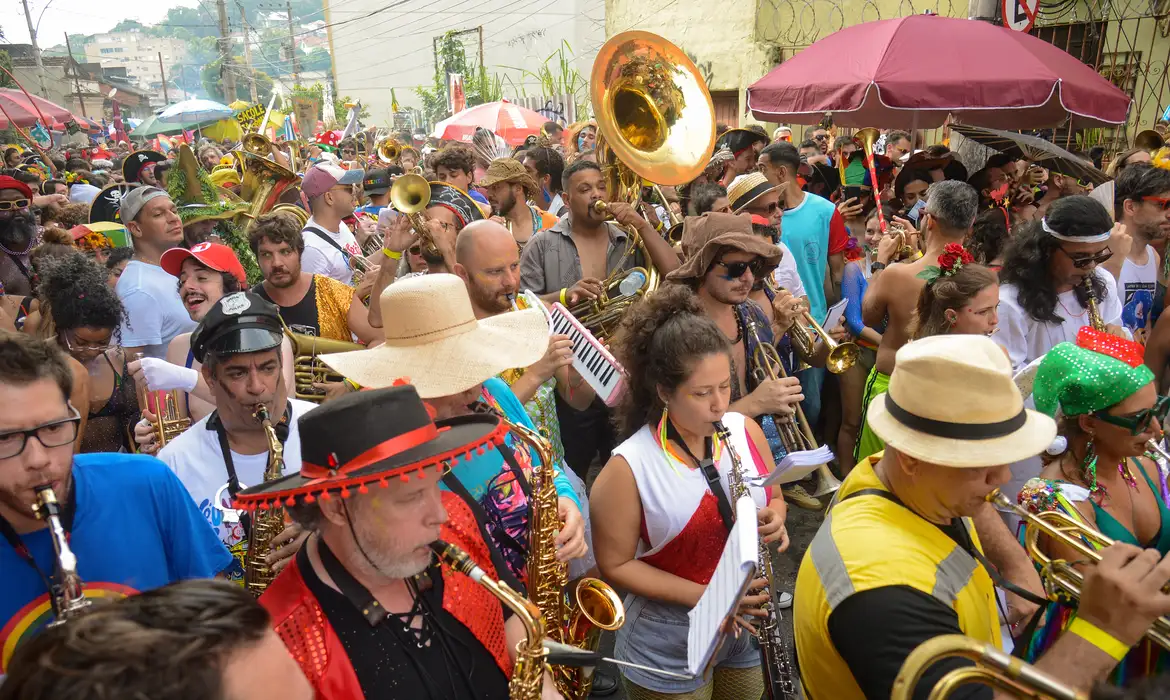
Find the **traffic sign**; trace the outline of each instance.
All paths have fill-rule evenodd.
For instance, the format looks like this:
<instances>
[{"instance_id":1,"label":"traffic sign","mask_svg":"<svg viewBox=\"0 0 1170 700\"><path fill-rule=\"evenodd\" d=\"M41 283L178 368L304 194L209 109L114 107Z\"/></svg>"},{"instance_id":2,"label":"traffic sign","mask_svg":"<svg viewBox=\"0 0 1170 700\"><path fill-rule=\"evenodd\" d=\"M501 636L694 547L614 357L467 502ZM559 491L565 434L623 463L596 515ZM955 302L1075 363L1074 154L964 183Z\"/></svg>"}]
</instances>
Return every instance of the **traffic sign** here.
<instances>
[{"instance_id":1,"label":"traffic sign","mask_svg":"<svg viewBox=\"0 0 1170 700\"><path fill-rule=\"evenodd\" d=\"M1005 26L1013 31L1028 32L1034 24L1040 0L1002 0L1003 20Z\"/></svg>"}]
</instances>

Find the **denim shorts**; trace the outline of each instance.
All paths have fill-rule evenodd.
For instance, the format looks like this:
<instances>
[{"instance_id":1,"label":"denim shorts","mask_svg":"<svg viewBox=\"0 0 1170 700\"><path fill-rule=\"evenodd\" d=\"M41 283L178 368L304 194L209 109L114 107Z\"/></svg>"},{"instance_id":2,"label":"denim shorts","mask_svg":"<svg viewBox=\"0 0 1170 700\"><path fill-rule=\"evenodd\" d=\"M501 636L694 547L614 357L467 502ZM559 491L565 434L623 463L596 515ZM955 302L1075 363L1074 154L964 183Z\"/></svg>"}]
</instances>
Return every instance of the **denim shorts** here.
<instances>
[{"instance_id":1,"label":"denim shorts","mask_svg":"<svg viewBox=\"0 0 1170 700\"><path fill-rule=\"evenodd\" d=\"M689 623L687 607L630 595L625 598L626 622L616 633L615 657L620 660L682 674L687 673L687 656ZM738 637L725 635L716 654L715 666L730 668L749 668L761 665L760 651L753 635L742 633ZM695 691L709 682L709 678L700 677L689 680L676 679L626 667L619 667L624 677L636 685L661 693L686 693Z\"/></svg>"}]
</instances>

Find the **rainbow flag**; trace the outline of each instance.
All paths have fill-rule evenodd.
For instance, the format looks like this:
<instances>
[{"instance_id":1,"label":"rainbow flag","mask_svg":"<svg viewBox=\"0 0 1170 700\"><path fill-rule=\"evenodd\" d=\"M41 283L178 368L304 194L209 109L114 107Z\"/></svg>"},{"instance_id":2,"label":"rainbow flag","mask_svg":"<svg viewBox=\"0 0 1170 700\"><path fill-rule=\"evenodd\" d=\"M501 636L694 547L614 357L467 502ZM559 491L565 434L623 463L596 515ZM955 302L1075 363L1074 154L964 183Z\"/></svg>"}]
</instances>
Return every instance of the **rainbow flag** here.
<instances>
[{"instance_id":1,"label":"rainbow flag","mask_svg":"<svg viewBox=\"0 0 1170 700\"><path fill-rule=\"evenodd\" d=\"M171 139L165 135L159 134L157 137L159 151L165 155L169 153L172 150L173 146Z\"/></svg>"}]
</instances>

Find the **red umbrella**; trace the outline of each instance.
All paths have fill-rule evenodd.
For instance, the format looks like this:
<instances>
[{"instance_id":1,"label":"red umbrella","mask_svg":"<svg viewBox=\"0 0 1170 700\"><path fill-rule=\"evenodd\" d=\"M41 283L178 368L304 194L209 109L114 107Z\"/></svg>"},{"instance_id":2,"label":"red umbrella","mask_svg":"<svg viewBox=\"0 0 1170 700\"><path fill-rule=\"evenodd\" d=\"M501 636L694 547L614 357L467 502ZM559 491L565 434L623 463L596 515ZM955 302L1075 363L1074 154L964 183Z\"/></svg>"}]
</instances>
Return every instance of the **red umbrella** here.
<instances>
[{"instance_id":1,"label":"red umbrella","mask_svg":"<svg viewBox=\"0 0 1170 700\"><path fill-rule=\"evenodd\" d=\"M496 102L487 103L466 109L438 123L432 135L433 137L448 140L457 140L470 143L475 130L480 127L488 129L501 137L510 145L517 145L524 142L528 136L539 134L541 126L549 120L533 110L503 100Z\"/></svg>"},{"instance_id":2,"label":"red umbrella","mask_svg":"<svg viewBox=\"0 0 1170 700\"><path fill-rule=\"evenodd\" d=\"M73 118L72 112L54 103L34 95L27 95L19 89L0 89L0 129L11 128L11 123L21 127L31 127L41 118L40 113L51 122L43 125L47 128L52 128L53 123L65 122Z\"/></svg>"},{"instance_id":3,"label":"red umbrella","mask_svg":"<svg viewBox=\"0 0 1170 700\"><path fill-rule=\"evenodd\" d=\"M812 44L748 88L748 105L756 119L774 122L814 123L831 111L834 123L843 126L936 128L952 113L967 123L1001 128L1024 129L1055 125L1070 115L1076 127L1119 124L1126 120L1130 98L1090 67L1054 45L1027 34L985 22L928 15L916 15L894 19L874 21L848 27Z\"/></svg>"}]
</instances>

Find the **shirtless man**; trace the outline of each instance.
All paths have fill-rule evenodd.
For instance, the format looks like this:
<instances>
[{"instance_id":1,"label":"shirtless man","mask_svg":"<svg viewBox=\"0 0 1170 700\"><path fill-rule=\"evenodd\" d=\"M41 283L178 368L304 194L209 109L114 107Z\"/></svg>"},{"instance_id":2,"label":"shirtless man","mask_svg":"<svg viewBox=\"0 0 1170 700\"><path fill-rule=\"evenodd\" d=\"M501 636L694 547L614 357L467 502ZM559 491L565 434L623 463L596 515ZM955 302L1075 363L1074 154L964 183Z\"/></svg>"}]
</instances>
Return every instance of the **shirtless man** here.
<instances>
[{"instance_id":1,"label":"shirtless man","mask_svg":"<svg viewBox=\"0 0 1170 700\"><path fill-rule=\"evenodd\" d=\"M865 409L873 398L887 390L889 374L893 371L896 351L908 341L909 326L925 282L917 276L927 267L936 265L947 243L961 243L969 235L978 211L978 194L972 186L960 181L941 181L930 186L922 219L927 247L923 256L914 261L886 266L895 250L897 239L891 235L881 240L868 289L863 300L862 314L865 325L877 329L885 325L874 368L870 372L863 401L862 429L854 455L855 463L883 449L884 445L870 429L865 419ZM896 219L901 225L914 230L908 221Z\"/></svg>"}]
</instances>

